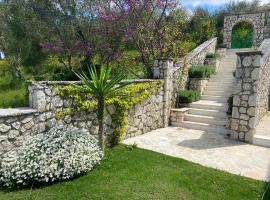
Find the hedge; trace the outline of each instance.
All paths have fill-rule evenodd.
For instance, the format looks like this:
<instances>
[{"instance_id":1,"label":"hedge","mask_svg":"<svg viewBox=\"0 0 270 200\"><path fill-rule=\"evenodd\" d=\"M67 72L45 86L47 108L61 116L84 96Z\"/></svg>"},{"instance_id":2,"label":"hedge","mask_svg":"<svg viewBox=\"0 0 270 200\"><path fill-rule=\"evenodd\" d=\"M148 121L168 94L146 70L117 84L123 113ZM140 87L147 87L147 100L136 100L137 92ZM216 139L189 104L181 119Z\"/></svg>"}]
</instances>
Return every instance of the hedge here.
<instances>
[{"instance_id":1,"label":"hedge","mask_svg":"<svg viewBox=\"0 0 270 200\"><path fill-rule=\"evenodd\" d=\"M214 66L212 65L200 65L202 66L198 65L200 66L192 66L189 71L189 77L192 78L210 78L211 75L215 73Z\"/></svg>"},{"instance_id":2,"label":"hedge","mask_svg":"<svg viewBox=\"0 0 270 200\"><path fill-rule=\"evenodd\" d=\"M201 96L199 91L193 90L183 90L178 93L178 95L177 100L178 104L189 104L196 101L200 100Z\"/></svg>"}]
</instances>

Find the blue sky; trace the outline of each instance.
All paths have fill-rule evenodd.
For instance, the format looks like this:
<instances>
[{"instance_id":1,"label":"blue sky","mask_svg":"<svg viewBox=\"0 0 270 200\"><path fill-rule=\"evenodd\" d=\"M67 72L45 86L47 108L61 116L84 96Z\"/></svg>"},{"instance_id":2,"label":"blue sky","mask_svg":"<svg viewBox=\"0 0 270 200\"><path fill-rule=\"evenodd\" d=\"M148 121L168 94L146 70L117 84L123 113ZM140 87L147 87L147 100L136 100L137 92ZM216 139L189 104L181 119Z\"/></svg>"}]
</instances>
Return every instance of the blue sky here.
<instances>
[{"instance_id":1,"label":"blue sky","mask_svg":"<svg viewBox=\"0 0 270 200\"><path fill-rule=\"evenodd\" d=\"M206 8L210 11L212 11L216 10L216 9L224 4L229 2L229 0L182 0L182 5L187 8L192 9L198 6L205 8ZM261 0L262 3L269 3L270 1L268 0ZM250 0L246 0L248 1Z\"/></svg>"}]
</instances>

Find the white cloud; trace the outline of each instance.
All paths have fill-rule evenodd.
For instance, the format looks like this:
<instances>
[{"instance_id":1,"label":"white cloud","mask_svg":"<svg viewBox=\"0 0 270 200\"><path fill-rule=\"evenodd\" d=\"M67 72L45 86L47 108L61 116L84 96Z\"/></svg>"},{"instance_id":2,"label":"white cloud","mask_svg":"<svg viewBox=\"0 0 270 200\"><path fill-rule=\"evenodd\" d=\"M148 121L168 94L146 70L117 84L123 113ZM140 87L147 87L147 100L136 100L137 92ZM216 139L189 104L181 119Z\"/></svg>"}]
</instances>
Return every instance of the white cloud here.
<instances>
[{"instance_id":1,"label":"white cloud","mask_svg":"<svg viewBox=\"0 0 270 200\"><path fill-rule=\"evenodd\" d=\"M206 4L216 6L221 5L225 3L227 3L230 1L226 0L206 0L208 1L204 0L182 0L182 3L185 4L196 6L200 5L204 5ZM269 3L270 1L270 0L261 0L262 3ZM246 1L250 1L252 0L248 0Z\"/></svg>"}]
</instances>

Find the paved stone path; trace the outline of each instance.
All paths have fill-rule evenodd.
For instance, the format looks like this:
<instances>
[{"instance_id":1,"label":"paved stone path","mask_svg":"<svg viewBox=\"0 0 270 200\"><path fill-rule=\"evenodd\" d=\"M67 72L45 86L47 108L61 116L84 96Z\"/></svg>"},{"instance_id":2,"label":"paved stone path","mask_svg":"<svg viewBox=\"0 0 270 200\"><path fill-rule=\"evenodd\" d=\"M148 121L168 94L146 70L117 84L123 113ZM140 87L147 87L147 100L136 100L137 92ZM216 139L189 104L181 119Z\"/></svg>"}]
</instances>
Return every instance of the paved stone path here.
<instances>
[{"instance_id":1,"label":"paved stone path","mask_svg":"<svg viewBox=\"0 0 270 200\"><path fill-rule=\"evenodd\" d=\"M266 136L270 137L270 111L269 114L264 117L256 128L256 130L257 134Z\"/></svg>"},{"instance_id":2,"label":"paved stone path","mask_svg":"<svg viewBox=\"0 0 270 200\"><path fill-rule=\"evenodd\" d=\"M235 174L259 180L270 180L270 149L247 144L227 139L225 135L214 133L206 132L198 130L186 129L175 127L167 127L169 128L159 129L146 134L125 140L123 143L128 145L137 144L139 148L146 149L187 160L206 166L226 171Z\"/></svg>"},{"instance_id":3,"label":"paved stone path","mask_svg":"<svg viewBox=\"0 0 270 200\"><path fill-rule=\"evenodd\" d=\"M253 139L253 143L260 146L269 147L270 149L270 111L269 114L264 117L260 122L258 126L256 128L256 134L255 134Z\"/></svg>"}]
</instances>

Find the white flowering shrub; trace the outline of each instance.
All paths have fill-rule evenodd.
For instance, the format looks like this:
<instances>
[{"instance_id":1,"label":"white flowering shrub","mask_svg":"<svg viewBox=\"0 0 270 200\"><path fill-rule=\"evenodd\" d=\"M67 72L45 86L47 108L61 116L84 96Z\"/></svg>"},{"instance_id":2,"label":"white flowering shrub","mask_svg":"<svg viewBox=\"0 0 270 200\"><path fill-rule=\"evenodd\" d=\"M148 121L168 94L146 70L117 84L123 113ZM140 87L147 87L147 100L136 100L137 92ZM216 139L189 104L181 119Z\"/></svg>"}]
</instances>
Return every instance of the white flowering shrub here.
<instances>
[{"instance_id":1,"label":"white flowering shrub","mask_svg":"<svg viewBox=\"0 0 270 200\"><path fill-rule=\"evenodd\" d=\"M30 137L17 151L17 155L12 163L4 160L0 164L0 185L9 187L29 185L33 183L41 183L45 182L47 183L62 180L67 180L89 171L99 164L103 156L103 152L99 149L97 139L90 135L87 130L64 126L62 127L52 128L48 133Z\"/></svg>"}]
</instances>

